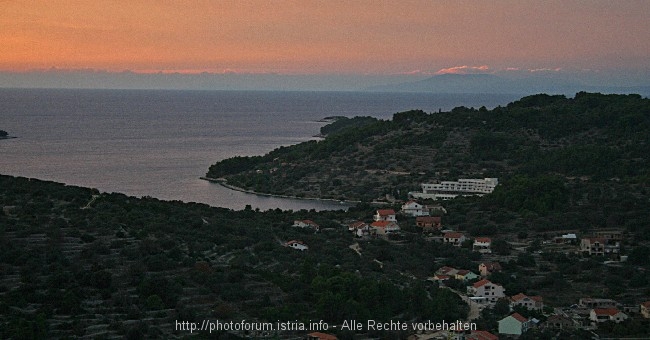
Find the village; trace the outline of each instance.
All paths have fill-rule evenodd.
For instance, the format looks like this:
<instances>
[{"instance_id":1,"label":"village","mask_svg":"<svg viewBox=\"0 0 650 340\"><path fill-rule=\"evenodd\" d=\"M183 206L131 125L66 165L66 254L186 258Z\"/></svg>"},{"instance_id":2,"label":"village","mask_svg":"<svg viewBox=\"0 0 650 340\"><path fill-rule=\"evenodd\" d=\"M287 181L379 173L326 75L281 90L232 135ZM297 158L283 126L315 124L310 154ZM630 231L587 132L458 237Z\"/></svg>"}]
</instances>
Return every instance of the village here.
<instances>
[{"instance_id":1,"label":"village","mask_svg":"<svg viewBox=\"0 0 650 340\"><path fill-rule=\"evenodd\" d=\"M435 199L433 204L422 204L414 199L404 202L399 210L386 208L379 209L367 220L348 221L342 225L356 241L361 242L378 238L399 242L399 236L403 231L399 224L415 225L421 237L430 242L436 242L470 250L478 256L477 266L470 268L458 268L446 265L441 266L425 280L437 289L449 289L459 295L469 308L468 322L478 319L484 313L499 309L508 315L497 320L497 330L478 329L470 331L446 330L413 334L410 339L431 339L484 340L517 338L529 331L535 330L556 331L581 331L598 339L598 329L604 325L619 324L629 319L650 319L650 299L639 299L634 303L623 303L610 298L586 296L561 304L545 304L545 297L530 291L506 291L503 285L491 281L491 277L508 275L503 264L516 260L518 254L539 258L542 253L550 253L577 256L585 260L595 258L602 259L602 266L619 266L629 258L621 252L629 237L622 229L594 229L582 234L579 229L544 236L544 240L529 238L522 240L504 239L501 235L471 236L466 232L444 227L443 218L447 212L439 201L452 199L459 195L488 195L498 183L497 179L462 179L457 182L446 182L439 184L422 184L423 193L410 193L412 198ZM321 226L311 220L296 220L292 227L309 229L318 232ZM290 240L284 245L299 251L308 251L309 245L299 240ZM309 335L307 339L337 339L334 335L316 332ZM359 242L349 247L359 253ZM491 185L487 190L484 183Z\"/></svg>"}]
</instances>

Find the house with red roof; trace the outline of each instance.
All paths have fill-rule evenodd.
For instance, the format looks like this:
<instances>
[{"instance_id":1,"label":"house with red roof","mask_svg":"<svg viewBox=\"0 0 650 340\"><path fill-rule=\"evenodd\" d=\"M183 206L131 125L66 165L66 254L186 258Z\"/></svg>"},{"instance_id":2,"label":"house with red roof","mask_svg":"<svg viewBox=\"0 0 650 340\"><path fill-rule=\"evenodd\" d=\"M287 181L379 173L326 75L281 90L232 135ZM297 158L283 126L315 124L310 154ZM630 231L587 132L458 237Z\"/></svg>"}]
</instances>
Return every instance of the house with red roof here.
<instances>
[{"instance_id":1,"label":"house with red roof","mask_svg":"<svg viewBox=\"0 0 650 340\"><path fill-rule=\"evenodd\" d=\"M396 222L396 214L394 210L392 209L379 209L373 217L374 222L375 221L389 221Z\"/></svg>"},{"instance_id":2,"label":"house with red roof","mask_svg":"<svg viewBox=\"0 0 650 340\"><path fill-rule=\"evenodd\" d=\"M372 229L368 223L361 221L358 221L348 224L348 230L354 234L357 237L369 236L369 235L373 234L374 229Z\"/></svg>"},{"instance_id":3,"label":"house with red roof","mask_svg":"<svg viewBox=\"0 0 650 340\"><path fill-rule=\"evenodd\" d=\"M510 298L510 304L511 308L518 306L523 307L529 310L534 310L541 311L543 308L543 298L540 296L528 296L522 293L520 293L511 297Z\"/></svg>"},{"instance_id":4,"label":"house with red roof","mask_svg":"<svg viewBox=\"0 0 650 340\"><path fill-rule=\"evenodd\" d=\"M500 272L502 269L501 265L497 262L485 262L480 264L478 268L481 275L482 276L487 276L494 272Z\"/></svg>"},{"instance_id":5,"label":"house with red roof","mask_svg":"<svg viewBox=\"0 0 650 340\"><path fill-rule=\"evenodd\" d=\"M454 277L458 280L463 281L470 281L475 279L479 277L479 276L469 270L461 269L462 270L458 270Z\"/></svg>"},{"instance_id":6,"label":"house with red roof","mask_svg":"<svg viewBox=\"0 0 650 340\"><path fill-rule=\"evenodd\" d=\"M307 340L336 340L339 339L335 336L330 334L319 332L312 332L307 335Z\"/></svg>"},{"instance_id":7,"label":"house with red roof","mask_svg":"<svg viewBox=\"0 0 650 340\"><path fill-rule=\"evenodd\" d=\"M309 247L303 242L299 240L293 240L286 242L284 245L293 249L299 250L301 251L308 250Z\"/></svg>"},{"instance_id":8,"label":"house with red roof","mask_svg":"<svg viewBox=\"0 0 650 340\"><path fill-rule=\"evenodd\" d=\"M291 226L295 227L304 228L308 228L316 230L319 230L319 225L313 221L311 220L295 220L293 225Z\"/></svg>"},{"instance_id":9,"label":"house with red roof","mask_svg":"<svg viewBox=\"0 0 650 340\"><path fill-rule=\"evenodd\" d=\"M423 228L433 228L437 230L440 230L442 226L441 223L441 217L439 216L418 216L420 217L416 217L416 226Z\"/></svg>"},{"instance_id":10,"label":"house with red roof","mask_svg":"<svg viewBox=\"0 0 650 340\"><path fill-rule=\"evenodd\" d=\"M452 276L452 277L456 275L458 272L458 270L452 267L446 266L442 266L444 267L440 267L436 272L436 274Z\"/></svg>"},{"instance_id":11,"label":"house with red roof","mask_svg":"<svg viewBox=\"0 0 650 340\"><path fill-rule=\"evenodd\" d=\"M594 323L599 323L603 322L610 321L617 323L623 322L628 319L627 315L616 308L595 308L590 311L589 319Z\"/></svg>"},{"instance_id":12,"label":"house with red roof","mask_svg":"<svg viewBox=\"0 0 650 340\"><path fill-rule=\"evenodd\" d=\"M645 301L640 304L640 311L641 315L645 318L650 318L650 301Z\"/></svg>"},{"instance_id":13,"label":"house with red roof","mask_svg":"<svg viewBox=\"0 0 650 340\"><path fill-rule=\"evenodd\" d=\"M580 250L583 254L590 255L615 257L619 255L620 251L620 241L601 237L592 237L590 238L585 238L581 239Z\"/></svg>"},{"instance_id":14,"label":"house with red roof","mask_svg":"<svg viewBox=\"0 0 650 340\"><path fill-rule=\"evenodd\" d=\"M468 340L497 340L500 338L499 337L487 331L481 330L474 330L468 335L466 335L465 339Z\"/></svg>"},{"instance_id":15,"label":"house with red roof","mask_svg":"<svg viewBox=\"0 0 650 340\"><path fill-rule=\"evenodd\" d=\"M531 323L528 319L517 313L512 314L498 321L498 333L501 334L511 335L518 336L522 334L528 330L531 325Z\"/></svg>"},{"instance_id":16,"label":"house with red roof","mask_svg":"<svg viewBox=\"0 0 650 340\"><path fill-rule=\"evenodd\" d=\"M401 230L399 226L396 222L392 221L376 221L372 223L371 222L370 226L376 233L378 235L383 235L383 236L399 232Z\"/></svg>"},{"instance_id":17,"label":"house with red roof","mask_svg":"<svg viewBox=\"0 0 650 340\"><path fill-rule=\"evenodd\" d=\"M472 249L477 252L482 253L491 253L491 238L487 237L477 237L474 241Z\"/></svg>"},{"instance_id":18,"label":"house with red roof","mask_svg":"<svg viewBox=\"0 0 650 340\"><path fill-rule=\"evenodd\" d=\"M454 246L460 247L462 243L466 240L465 236L462 233L458 232L447 232L443 234L443 241L444 243L448 243Z\"/></svg>"},{"instance_id":19,"label":"house with red roof","mask_svg":"<svg viewBox=\"0 0 650 340\"><path fill-rule=\"evenodd\" d=\"M505 297L505 289L500 285L492 282L486 279L483 279L467 287L467 295L481 299L472 299L476 301L476 302L490 305L494 305L498 299Z\"/></svg>"}]
</instances>

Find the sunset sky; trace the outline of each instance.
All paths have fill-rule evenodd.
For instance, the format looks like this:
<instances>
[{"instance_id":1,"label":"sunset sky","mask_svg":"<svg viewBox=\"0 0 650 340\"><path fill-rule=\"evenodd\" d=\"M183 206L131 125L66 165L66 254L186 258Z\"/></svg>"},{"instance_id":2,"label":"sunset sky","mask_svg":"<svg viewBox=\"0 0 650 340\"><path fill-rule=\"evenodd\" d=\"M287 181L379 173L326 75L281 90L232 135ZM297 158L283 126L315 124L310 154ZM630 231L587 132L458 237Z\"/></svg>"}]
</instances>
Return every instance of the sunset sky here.
<instances>
[{"instance_id":1,"label":"sunset sky","mask_svg":"<svg viewBox=\"0 0 650 340\"><path fill-rule=\"evenodd\" d=\"M444 73L552 72L608 74L613 76L642 78L650 74L650 1L528 1L524 0L500 1L208 1L132 0L126 1L48 0L36 1L0 0L0 72L16 73L55 68L61 70L89 69L116 72L127 70L139 73L173 72L186 73L223 73L313 75L430 75Z\"/></svg>"}]
</instances>

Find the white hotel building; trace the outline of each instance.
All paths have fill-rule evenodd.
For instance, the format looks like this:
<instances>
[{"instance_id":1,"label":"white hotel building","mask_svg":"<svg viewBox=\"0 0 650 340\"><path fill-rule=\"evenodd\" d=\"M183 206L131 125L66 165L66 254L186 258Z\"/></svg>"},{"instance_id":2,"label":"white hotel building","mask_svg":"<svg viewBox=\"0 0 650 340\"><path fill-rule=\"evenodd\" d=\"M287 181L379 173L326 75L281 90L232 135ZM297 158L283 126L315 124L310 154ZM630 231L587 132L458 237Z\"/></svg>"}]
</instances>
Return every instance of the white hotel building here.
<instances>
[{"instance_id":1,"label":"white hotel building","mask_svg":"<svg viewBox=\"0 0 650 340\"><path fill-rule=\"evenodd\" d=\"M482 179L460 179L457 181L443 181L439 183L431 184L422 183L422 192L410 192L409 195L415 198L441 200L445 200L452 199L458 196L479 195L492 193L498 182L498 178L486 178Z\"/></svg>"}]
</instances>

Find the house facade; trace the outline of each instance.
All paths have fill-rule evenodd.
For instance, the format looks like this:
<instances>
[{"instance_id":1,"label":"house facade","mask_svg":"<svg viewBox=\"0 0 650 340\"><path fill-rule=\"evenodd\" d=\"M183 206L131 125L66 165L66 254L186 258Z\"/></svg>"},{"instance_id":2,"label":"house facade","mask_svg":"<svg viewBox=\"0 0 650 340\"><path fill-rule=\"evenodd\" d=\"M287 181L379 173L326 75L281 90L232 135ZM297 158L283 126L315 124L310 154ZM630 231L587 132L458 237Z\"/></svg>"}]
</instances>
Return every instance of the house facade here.
<instances>
[{"instance_id":1,"label":"house facade","mask_svg":"<svg viewBox=\"0 0 650 340\"><path fill-rule=\"evenodd\" d=\"M303 242L298 240L292 240L285 243L285 246L290 248L302 251L308 250L308 246Z\"/></svg>"},{"instance_id":2,"label":"house facade","mask_svg":"<svg viewBox=\"0 0 650 340\"><path fill-rule=\"evenodd\" d=\"M443 235L443 241L444 243L448 243L454 246L460 247L462 243L466 240L465 236L461 233L457 232L448 232Z\"/></svg>"},{"instance_id":3,"label":"house facade","mask_svg":"<svg viewBox=\"0 0 650 340\"><path fill-rule=\"evenodd\" d=\"M623 322L628 319L627 315L616 308L595 308L590 311L589 319L594 323L598 323L610 321L617 323Z\"/></svg>"},{"instance_id":4,"label":"house facade","mask_svg":"<svg viewBox=\"0 0 650 340\"><path fill-rule=\"evenodd\" d=\"M420 217L416 217L416 226L423 228L433 228L437 230L440 230L442 226L441 223L441 217L437 216L418 216Z\"/></svg>"},{"instance_id":5,"label":"house facade","mask_svg":"<svg viewBox=\"0 0 650 340\"><path fill-rule=\"evenodd\" d=\"M394 210L392 209L379 209L373 217L374 222L375 221L387 221L396 222L396 214Z\"/></svg>"},{"instance_id":6,"label":"house facade","mask_svg":"<svg viewBox=\"0 0 650 340\"><path fill-rule=\"evenodd\" d=\"M571 318L564 316L555 314L548 317L546 321L543 325L544 328L553 329L572 329L576 328L576 324Z\"/></svg>"},{"instance_id":7,"label":"house facade","mask_svg":"<svg viewBox=\"0 0 650 340\"><path fill-rule=\"evenodd\" d=\"M476 274L468 270L458 270L455 275L455 279L462 281L470 281L478 278L479 276Z\"/></svg>"},{"instance_id":8,"label":"house facade","mask_svg":"<svg viewBox=\"0 0 650 340\"><path fill-rule=\"evenodd\" d=\"M420 216L427 216L429 215L429 211L422 205L416 202L411 200L402 205L401 210L403 214L415 217Z\"/></svg>"},{"instance_id":9,"label":"house facade","mask_svg":"<svg viewBox=\"0 0 650 340\"><path fill-rule=\"evenodd\" d=\"M493 283L486 279L484 279L477 282L472 285L467 287L467 294L474 297L481 298L484 304L493 305L496 303L498 299L505 297L505 289L501 285Z\"/></svg>"},{"instance_id":10,"label":"house facade","mask_svg":"<svg viewBox=\"0 0 650 340\"><path fill-rule=\"evenodd\" d=\"M371 222L370 227L373 229L377 235L387 235L399 232L401 230L399 226L396 222L392 221L376 221L372 223Z\"/></svg>"},{"instance_id":11,"label":"house facade","mask_svg":"<svg viewBox=\"0 0 650 340\"><path fill-rule=\"evenodd\" d=\"M374 234L374 229L370 227L371 226L367 223L362 221L358 221L348 224L348 231L350 231L354 236L359 237L370 236Z\"/></svg>"},{"instance_id":12,"label":"house facade","mask_svg":"<svg viewBox=\"0 0 650 340\"><path fill-rule=\"evenodd\" d=\"M530 326L530 322L528 319L517 313L513 313L513 314L502 319L498 321L498 333L500 334L513 335L518 336L522 334L527 331Z\"/></svg>"},{"instance_id":13,"label":"house facade","mask_svg":"<svg viewBox=\"0 0 650 340\"><path fill-rule=\"evenodd\" d=\"M605 256L614 257L619 255L620 251L620 241L616 240L599 237L592 237L590 238L582 238L580 245L580 250L583 254L591 256Z\"/></svg>"},{"instance_id":14,"label":"house facade","mask_svg":"<svg viewBox=\"0 0 650 340\"><path fill-rule=\"evenodd\" d=\"M338 339L335 335L327 334L329 333L316 332L312 332L307 335L307 340L336 340Z\"/></svg>"},{"instance_id":15,"label":"house facade","mask_svg":"<svg viewBox=\"0 0 650 340\"><path fill-rule=\"evenodd\" d=\"M477 252L484 254L491 253L491 239L488 237L477 237L474 241L472 249Z\"/></svg>"},{"instance_id":16,"label":"house facade","mask_svg":"<svg viewBox=\"0 0 650 340\"><path fill-rule=\"evenodd\" d=\"M650 318L650 301L646 301L640 304L640 314L645 318Z\"/></svg>"},{"instance_id":17,"label":"house facade","mask_svg":"<svg viewBox=\"0 0 650 340\"><path fill-rule=\"evenodd\" d=\"M462 196L473 195L481 195L491 193L498 184L498 178L485 178L483 179L460 179L457 181L442 181L439 183L430 184L426 183L421 184L422 192L409 192L410 197L418 198L440 200L445 200L452 199L460 195Z\"/></svg>"},{"instance_id":18,"label":"house facade","mask_svg":"<svg viewBox=\"0 0 650 340\"><path fill-rule=\"evenodd\" d=\"M315 221L309 220L295 220L292 226L295 227L304 228L308 228L316 230L319 230L319 225L314 222Z\"/></svg>"},{"instance_id":19,"label":"house facade","mask_svg":"<svg viewBox=\"0 0 650 340\"><path fill-rule=\"evenodd\" d=\"M523 307L529 310L533 310L540 311L543 309L543 298L540 296L528 296L522 293L520 293L511 297L510 298L510 304L511 308L518 306Z\"/></svg>"},{"instance_id":20,"label":"house facade","mask_svg":"<svg viewBox=\"0 0 650 340\"><path fill-rule=\"evenodd\" d=\"M494 272L500 272L502 269L501 265L497 262L484 262L479 265L478 269L481 276L487 276Z\"/></svg>"}]
</instances>

